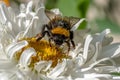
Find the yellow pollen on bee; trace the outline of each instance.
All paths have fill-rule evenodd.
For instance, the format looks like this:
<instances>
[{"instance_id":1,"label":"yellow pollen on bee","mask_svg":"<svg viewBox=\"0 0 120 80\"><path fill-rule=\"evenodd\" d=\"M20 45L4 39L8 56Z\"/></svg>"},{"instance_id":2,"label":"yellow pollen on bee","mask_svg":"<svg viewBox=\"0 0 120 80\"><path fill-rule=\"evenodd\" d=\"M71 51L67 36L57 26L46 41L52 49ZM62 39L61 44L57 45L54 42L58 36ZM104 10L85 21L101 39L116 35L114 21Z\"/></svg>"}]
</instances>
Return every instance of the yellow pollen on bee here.
<instances>
[{"instance_id":1,"label":"yellow pollen on bee","mask_svg":"<svg viewBox=\"0 0 120 80\"><path fill-rule=\"evenodd\" d=\"M61 27L58 27L54 28L50 31L54 34L61 34L66 36L67 37L71 36L70 35L70 34L68 30Z\"/></svg>"},{"instance_id":2,"label":"yellow pollen on bee","mask_svg":"<svg viewBox=\"0 0 120 80\"><path fill-rule=\"evenodd\" d=\"M20 56L24 50L31 47L34 48L37 54L36 55L31 57L31 62L29 66L30 67L32 67L33 68L35 64L36 63L40 61L52 61L52 66L50 67L55 67L57 64L58 63L62 61L62 59L66 58L70 58L69 57L67 54L63 53L61 49L52 44L51 45L48 41L44 40L36 41L36 39L34 38L26 38L21 40L26 40L28 43L29 44L20 51L16 53L18 54L15 56L18 60L19 58L17 57L21 57Z\"/></svg>"}]
</instances>

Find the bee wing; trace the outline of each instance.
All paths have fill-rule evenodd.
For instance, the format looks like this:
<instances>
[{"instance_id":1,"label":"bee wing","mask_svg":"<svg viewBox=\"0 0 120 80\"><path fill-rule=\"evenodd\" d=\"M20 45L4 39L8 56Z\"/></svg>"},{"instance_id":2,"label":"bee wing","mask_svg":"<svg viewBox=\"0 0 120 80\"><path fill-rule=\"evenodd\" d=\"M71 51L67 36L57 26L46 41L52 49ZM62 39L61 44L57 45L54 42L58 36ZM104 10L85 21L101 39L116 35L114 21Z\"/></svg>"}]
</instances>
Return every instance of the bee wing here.
<instances>
[{"instance_id":1,"label":"bee wing","mask_svg":"<svg viewBox=\"0 0 120 80\"><path fill-rule=\"evenodd\" d=\"M69 20L72 27L80 20L80 18L74 17L69 17Z\"/></svg>"},{"instance_id":2,"label":"bee wing","mask_svg":"<svg viewBox=\"0 0 120 80\"><path fill-rule=\"evenodd\" d=\"M86 18L79 19L81 18L73 17L69 17L69 19L71 26L71 30L73 31L77 29L79 27L80 23L82 23L85 19Z\"/></svg>"},{"instance_id":3,"label":"bee wing","mask_svg":"<svg viewBox=\"0 0 120 80\"><path fill-rule=\"evenodd\" d=\"M49 19L50 20L51 20L56 17L60 16L62 15L56 14L53 12L49 10L45 10L46 15Z\"/></svg>"}]
</instances>

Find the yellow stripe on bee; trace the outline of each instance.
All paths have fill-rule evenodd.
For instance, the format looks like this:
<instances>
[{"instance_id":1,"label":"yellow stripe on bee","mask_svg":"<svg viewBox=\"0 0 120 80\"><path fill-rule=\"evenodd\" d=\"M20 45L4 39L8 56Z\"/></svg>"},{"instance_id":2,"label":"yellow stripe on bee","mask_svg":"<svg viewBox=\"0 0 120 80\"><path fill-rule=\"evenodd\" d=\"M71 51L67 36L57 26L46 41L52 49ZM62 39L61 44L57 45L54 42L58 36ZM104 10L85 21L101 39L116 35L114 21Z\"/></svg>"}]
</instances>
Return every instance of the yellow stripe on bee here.
<instances>
[{"instance_id":1,"label":"yellow stripe on bee","mask_svg":"<svg viewBox=\"0 0 120 80\"><path fill-rule=\"evenodd\" d=\"M67 37L71 36L70 35L69 31L68 30L61 27L57 27L55 28L54 28L50 31L54 34L61 34Z\"/></svg>"}]
</instances>

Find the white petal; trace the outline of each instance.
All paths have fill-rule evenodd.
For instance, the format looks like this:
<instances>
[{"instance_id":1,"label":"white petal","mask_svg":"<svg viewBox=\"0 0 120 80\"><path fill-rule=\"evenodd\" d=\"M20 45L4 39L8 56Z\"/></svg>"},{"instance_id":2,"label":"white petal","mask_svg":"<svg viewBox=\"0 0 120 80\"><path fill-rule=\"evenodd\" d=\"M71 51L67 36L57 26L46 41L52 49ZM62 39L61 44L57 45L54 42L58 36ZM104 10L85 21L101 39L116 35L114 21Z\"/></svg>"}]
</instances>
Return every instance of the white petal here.
<instances>
[{"instance_id":1,"label":"white petal","mask_svg":"<svg viewBox=\"0 0 120 80\"><path fill-rule=\"evenodd\" d=\"M8 31L7 30L8 34L10 33L14 38L18 33L19 31L19 28L17 24L11 20L6 23L6 27Z\"/></svg>"},{"instance_id":2,"label":"white petal","mask_svg":"<svg viewBox=\"0 0 120 80\"><path fill-rule=\"evenodd\" d=\"M29 43L26 41L22 41L18 42L15 42L11 44L6 48L6 52L9 58L12 59L16 51L18 51L27 45Z\"/></svg>"},{"instance_id":3,"label":"white petal","mask_svg":"<svg viewBox=\"0 0 120 80\"><path fill-rule=\"evenodd\" d=\"M120 43L117 43L113 44L103 47L103 49L100 56L99 55L99 59L107 57L111 57L111 58L115 57L119 57L120 55Z\"/></svg>"},{"instance_id":4,"label":"white petal","mask_svg":"<svg viewBox=\"0 0 120 80\"><path fill-rule=\"evenodd\" d=\"M71 55L73 59L74 58L78 55L79 55L80 50L81 51L80 47L81 49L81 44L79 43L75 48L75 49L70 51L69 53L70 57Z\"/></svg>"},{"instance_id":5,"label":"white petal","mask_svg":"<svg viewBox=\"0 0 120 80\"><path fill-rule=\"evenodd\" d=\"M8 7L9 15L12 20L15 21L15 15L16 17L15 13L11 7Z\"/></svg>"},{"instance_id":6,"label":"white petal","mask_svg":"<svg viewBox=\"0 0 120 80\"><path fill-rule=\"evenodd\" d=\"M16 37L15 36L15 41L17 41L23 38L23 35L24 31L20 31Z\"/></svg>"},{"instance_id":7,"label":"white petal","mask_svg":"<svg viewBox=\"0 0 120 80\"><path fill-rule=\"evenodd\" d=\"M39 18L39 19L34 22L34 24L33 31L35 35L39 33L40 31L41 33L42 27L43 25L48 23L49 21L49 20L46 15L44 11L45 11L45 7L41 7L37 9L36 14Z\"/></svg>"},{"instance_id":8,"label":"white petal","mask_svg":"<svg viewBox=\"0 0 120 80\"><path fill-rule=\"evenodd\" d=\"M32 80L30 79L32 72L28 71L23 71L19 69L16 73L17 76L17 80ZM16 79L15 78L15 80L16 80Z\"/></svg>"},{"instance_id":9,"label":"white petal","mask_svg":"<svg viewBox=\"0 0 120 80\"><path fill-rule=\"evenodd\" d=\"M81 20L77 22L71 29L73 31L75 31L79 26L82 22L86 20L85 18L81 18L83 19L79 19Z\"/></svg>"},{"instance_id":10,"label":"white petal","mask_svg":"<svg viewBox=\"0 0 120 80\"><path fill-rule=\"evenodd\" d=\"M110 29L106 29L100 34L104 36L105 35L109 34L111 32Z\"/></svg>"},{"instance_id":11,"label":"white petal","mask_svg":"<svg viewBox=\"0 0 120 80\"><path fill-rule=\"evenodd\" d=\"M27 28L24 33L23 36L24 37L28 35L30 37L33 35L29 33L30 29L32 29L33 24L36 19L38 19L38 17L34 16L36 17L33 17L30 23L27 27Z\"/></svg>"},{"instance_id":12,"label":"white petal","mask_svg":"<svg viewBox=\"0 0 120 80\"><path fill-rule=\"evenodd\" d=\"M95 78L77 78L74 80L99 80L101 79Z\"/></svg>"},{"instance_id":13,"label":"white petal","mask_svg":"<svg viewBox=\"0 0 120 80\"><path fill-rule=\"evenodd\" d=\"M7 8L4 3L0 3L0 18L2 23L5 24L8 20L9 16L8 18L8 13Z\"/></svg>"},{"instance_id":14,"label":"white petal","mask_svg":"<svg viewBox=\"0 0 120 80\"><path fill-rule=\"evenodd\" d=\"M17 16L15 17L18 18L25 18L26 16L26 14L25 13L21 13Z\"/></svg>"},{"instance_id":15,"label":"white petal","mask_svg":"<svg viewBox=\"0 0 120 80\"><path fill-rule=\"evenodd\" d=\"M93 39L91 35L88 35L85 41L84 47L83 54L84 59L87 60L88 56L88 50L90 43L92 40Z\"/></svg>"},{"instance_id":16,"label":"white petal","mask_svg":"<svg viewBox=\"0 0 120 80\"><path fill-rule=\"evenodd\" d=\"M0 73L0 80L14 80L14 75L15 77L14 73L8 72L2 72L4 73Z\"/></svg>"},{"instance_id":17,"label":"white petal","mask_svg":"<svg viewBox=\"0 0 120 80\"><path fill-rule=\"evenodd\" d=\"M96 45L93 46L91 43L90 48L90 50L93 50L88 53L88 57L86 63L85 62L84 66L87 66L97 61L100 54L101 55L100 53L99 53L101 49L101 45L98 41L96 44Z\"/></svg>"},{"instance_id":18,"label":"white petal","mask_svg":"<svg viewBox=\"0 0 120 80\"><path fill-rule=\"evenodd\" d=\"M93 40L92 43L101 42L102 43L106 35L110 33L110 29L105 29L104 31L99 34L97 34L93 36Z\"/></svg>"},{"instance_id":19,"label":"white petal","mask_svg":"<svg viewBox=\"0 0 120 80\"><path fill-rule=\"evenodd\" d=\"M31 56L36 55L36 51L32 48L27 48L29 49L24 50L20 58L19 63L22 67L25 67L29 65Z\"/></svg>"},{"instance_id":20,"label":"white petal","mask_svg":"<svg viewBox=\"0 0 120 80\"><path fill-rule=\"evenodd\" d=\"M38 79L36 80L54 80L52 79L47 77L46 75L42 74L38 74ZM33 80L34 80L34 79L33 78Z\"/></svg>"},{"instance_id":21,"label":"white petal","mask_svg":"<svg viewBox=\"0 0 120 80\"><path fill-rule=\"evenodd\" d=\"M52 66L52 61L41 61L37 63L36 62L35 68L38 72L45 71L46 72L49 68L50 70L51 64Z\"/></svg>"},{"instance_id":22,"label":"white petal","mask_svg":"<svg viewBox=\"0 0 120 80\"><path fill-rule=\"evenodd\" d=\"M113 38L114 37L105 36L102 42L102 46L106 46L110 44L111 42L112 44Z\"/></svg>"},{"instance_id":23,"label":"white petal","mask_svg":"<svg viewBox=\"0 0 120 80\"><path fill-rule=\"evenodd\" d=\"M20 4L20 13L25 13L26 9L26 8L25 4Z\"/></svg>"},{"instance_id":24,"label":"white petal","mask_svg":"<svg viewBox=\"0 0 120 80\"><path fill-rule=\"evenodd\" d=\"M56 64L58 65L54 68L53 69L53 70L48 73L47 76L51 78L55 78L54 79L56 78L65 71L66 63L66 61L61 62L63 63Z\"/></svg>"},{"instance_id":25,"label":"white petal","mask_svg":"<svg viewBox=\"0 0 120 80\"><path fill-rule=\"evenodd\" d=\"M113 76L113 80L120 80L120 76Z\"/></svg>"},{"instance_id":26,"label":"white petal","mask_svg":"<svg viewBox=\"0 0 120 80\"><path fill-rule=\"evenodd\" d=\"M15 68L16 64L16 63L9 60L4 59L0 59L0 71L3 70L3 71L5 70L9 71L7 70L11 69Z\"/></svg>"},{"instance_id":27,"label":"white petal","mask_svg":"<svg viewBox=\"0 0 120 80\"><path fill-rule=\"evenodd\" d=\"M73 64L77 67L75 68L81 68L79 67L83 66L84 62L85 62L83 57L81 55L77 57L76 58L74 61L75 64Z\"/></svg>"},{"instance_id":28,"label":"white petal","mask_svg":"<svg viewBox=\"0 0 120 80\"><path fill-rule=\"evenodd\" d=\"M95 72L96 71L99 73L106 73L117 72L117 67L115 66L103 66L99 67L99 66L95 68Z\"/></svg>"},{"instance_id":29,"label":"white petal","mask_svg":"<svg viewBox=\"0 0 120 80\"><path fill-rule=\"evenodd\" d=\"M18 79L23 80L24 80L25 76L21 71L17 71L16 74L18 78Z\"/></svg>"},{"instance_id":30,"label":"white petal","mask_svg":"<svg viewBox=\"0 0 120 80\"><path fill-rule=\"evenodd\" d=\"M84 71L82 72L89 70L93 68L98 64L104 61L110 60L110 58L104 58L102 59L92 63L93 64L89 65L90 66L86 68L82 68L81 71ZM111 64L112 62L114 66L114 62L111 61Z\"/></svg>"},{"instance_id":31,"label":"white petal","mask_svg":"<svg viewBox=\"0 0 120 80\"><path fill-rule=\"evenodd\" d=\"M33 2L31 1L29 1L29 3L27 5L26 13L28 13L32 11Z\"/></svg>"},{"instance_id":32,"label":"white petal","mask_svg":"<svg viewBox=\"0 0 120 80\"><path fill-rule=\"evenodd\" d=\"M112 79L112 76L109 74L98 74L92 73L90 74L85 74L85 76L83 77L88 78L103 78L103 80L105 79L106 80Z\"/></svg>"}]
</instances>

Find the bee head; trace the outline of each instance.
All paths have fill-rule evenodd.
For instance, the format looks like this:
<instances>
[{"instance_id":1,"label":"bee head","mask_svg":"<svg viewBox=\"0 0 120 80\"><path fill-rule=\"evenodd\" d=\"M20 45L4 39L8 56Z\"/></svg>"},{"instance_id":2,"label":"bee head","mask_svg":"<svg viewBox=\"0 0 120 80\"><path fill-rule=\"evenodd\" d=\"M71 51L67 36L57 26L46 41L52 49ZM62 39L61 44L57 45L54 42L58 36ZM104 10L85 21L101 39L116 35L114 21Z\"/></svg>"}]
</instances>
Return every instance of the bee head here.
<instances>
[{"instance_id":1,"label":"bee head","mask_svg":"<svg viewBox=\"0 0 120 80\"><path fill-rule=\"evenodd\" d=\"M53 40L55 44L59 46L63 44L66 39L64 35L58 34L53 34Z\"/></svg>"}]
</instances>

